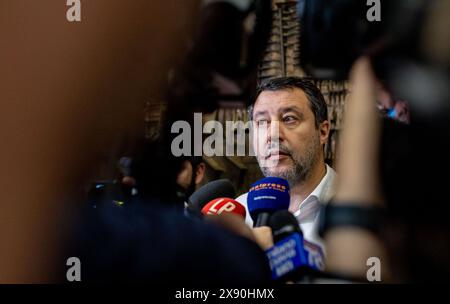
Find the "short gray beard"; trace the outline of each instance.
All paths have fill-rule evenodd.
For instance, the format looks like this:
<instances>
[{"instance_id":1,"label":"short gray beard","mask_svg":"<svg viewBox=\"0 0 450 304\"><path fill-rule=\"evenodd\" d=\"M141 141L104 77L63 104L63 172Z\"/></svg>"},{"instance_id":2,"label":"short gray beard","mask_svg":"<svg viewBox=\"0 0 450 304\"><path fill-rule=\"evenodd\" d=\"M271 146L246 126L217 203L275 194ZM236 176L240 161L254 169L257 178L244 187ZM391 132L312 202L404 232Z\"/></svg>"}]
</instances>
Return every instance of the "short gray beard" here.
<instances>
[{"instance_id":1,"label":"short gray beard","mask_svg":"<svg viewBox=\"0 0 450 304\"><path fill-rule=\"evenodd\" d=\"M282 172L272 172L270 168L266 167L261 167L261 163L258 158L258 161L262 172L266 177L270 176L283 178L287 180L291 188L296 185L305 181L311 176L312 170L316 164L319 158L321 146L320 141L318 136L314 136L312 142L308 143L307 148L303 155L299 155L292 151L288 151L290 152L290 156L293 160L294 164L290 169Z\"/></svg>"}]
</instances>

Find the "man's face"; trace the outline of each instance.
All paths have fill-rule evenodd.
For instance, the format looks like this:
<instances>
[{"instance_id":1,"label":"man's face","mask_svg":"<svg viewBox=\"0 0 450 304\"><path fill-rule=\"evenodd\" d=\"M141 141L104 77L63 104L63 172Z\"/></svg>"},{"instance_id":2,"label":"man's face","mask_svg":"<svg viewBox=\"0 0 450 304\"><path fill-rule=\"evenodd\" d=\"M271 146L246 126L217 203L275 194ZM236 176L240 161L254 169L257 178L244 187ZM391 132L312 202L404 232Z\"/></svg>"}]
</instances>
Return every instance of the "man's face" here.
<instances>
[{"instance_id":1,"label":"man's face","mask_svg":"<svg viewBox=\"0 0 450 304\"><path fill-rule=\"evenodd\" d=\"M310 103L302 90L298 89L287 89L276 91L263 91L255 102L253 114L254 130L253 142L259 164L264 175L286 178L291 185L307 179L314 165L319 161L322 151L322 145L326 142L328 135L328 121L324 122L318 129L315 125L315 117L310 107Z\"/></svg>"}]
</instances>

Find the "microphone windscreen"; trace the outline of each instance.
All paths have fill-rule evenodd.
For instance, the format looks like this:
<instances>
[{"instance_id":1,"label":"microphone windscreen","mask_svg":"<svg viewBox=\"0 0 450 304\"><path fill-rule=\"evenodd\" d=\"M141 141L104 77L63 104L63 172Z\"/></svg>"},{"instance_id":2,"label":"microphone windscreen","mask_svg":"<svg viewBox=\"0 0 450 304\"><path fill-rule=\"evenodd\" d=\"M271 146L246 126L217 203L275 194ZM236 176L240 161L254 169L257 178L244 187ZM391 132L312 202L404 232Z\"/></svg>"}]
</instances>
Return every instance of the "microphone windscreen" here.
<instances>
[{"instance_id":1,"label":"microphone windscreen","mask_svg":"<svg viewBox=\"0 0 450 304\"><path fill-rule=\"evenodd\" d=\"M227 179L220 179L208 183L203 186L193 193L188 199L189 209L194 210L200 212L205 205L215 199L221 197L235 197L236 193L234 187L231 182Z\"/></svg>"},{"instance_id":2,"label":"microphone windscreen","mask_svg":"<svg viewBox=\"0 0 450 304\"><path fill-rule=\"evenodd\" d=\"M269 222L269 226L272 230L273 239L275 243L283 239L291 234L296 233L303 235L302 231L296 218L290 211L286 210L281 210L276 212L270 217Z\"/></svg>"},{"instance_id":3,"label":"microphone windscreen","mask_svg":"<svg viewBox=\"0 0 450 304\"><path fill-rule=\"evenodd\" d=\"M249 212L253 220L256 221L259 214L264 212L273 213L279 210L288 209L290 201L289 187L288 182L284 179L276 177L266 177L253 184L252 185L248 193L247 202Z\"/></svg>"},{"instance_id":4,"label":"microphone windscreen","mask_svg":"<svg viewBox=\"0 0 450 304\"><path fill-rule=\"evenodd\" d=\"M219 215L223 213L230 213L235 214L241 216L245 220L246 215L246 211L244 206L238 202L232 199L228 198L217 198L205 205L201 211L203 215Z\"/></svg>"}]
</instances>

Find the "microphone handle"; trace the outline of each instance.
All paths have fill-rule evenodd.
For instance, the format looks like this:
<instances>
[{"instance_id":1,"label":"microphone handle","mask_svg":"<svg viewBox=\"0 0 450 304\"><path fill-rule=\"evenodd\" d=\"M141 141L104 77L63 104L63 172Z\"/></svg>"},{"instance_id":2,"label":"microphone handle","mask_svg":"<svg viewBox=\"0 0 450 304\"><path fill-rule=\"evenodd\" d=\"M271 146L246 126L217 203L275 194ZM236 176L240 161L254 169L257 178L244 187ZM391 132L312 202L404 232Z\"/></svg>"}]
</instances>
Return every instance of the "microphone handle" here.
<instances>
[{"instance_id":1,"label":"microphone handle","mask_svg":"<svg viewBox=\"0 0 450 304\"><path fill-rule=\"evenodd\" d=\"M267 212L263 212L259 214L258 215L257 220L254 224L254 228L259 227L265 226L269 226L269 221L271 214L272 213Z\"/></svg>"}]
</instances>

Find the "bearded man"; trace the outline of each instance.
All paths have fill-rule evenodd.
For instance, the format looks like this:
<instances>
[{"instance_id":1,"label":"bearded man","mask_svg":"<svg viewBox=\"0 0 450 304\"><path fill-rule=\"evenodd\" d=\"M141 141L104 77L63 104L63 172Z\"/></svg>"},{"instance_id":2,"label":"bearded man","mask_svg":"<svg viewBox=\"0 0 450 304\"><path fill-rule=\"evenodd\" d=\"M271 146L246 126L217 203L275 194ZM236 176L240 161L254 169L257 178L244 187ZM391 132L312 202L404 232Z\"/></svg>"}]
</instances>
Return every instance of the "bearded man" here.
<instances>
[{"instance_id":1,"label":"bearded man","mask_svg":"<svg viewBox=\"0 0 450 304\"><path fill-rule=\"evenodd\" d=\"M269 80L261 83L257 89L255 101L249 108L249 113L253 123L253 145L262 173L266 176L282 177L288 181L291 189L289 210L295 215L306 239L323 246L323 242L318 235L318 214L322 203L328 202L333 196L333 186L336 176L335 171L325 163L324 146L327 141L330 130L330 124L328 120L327 105L321 92L314 84L307 80L295 77L284 77ZM236 199L247 207L247 194L243 194ZM246 223L252 226L252 219L247 214Z\"/></svg>"}]
</instances>

